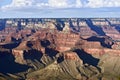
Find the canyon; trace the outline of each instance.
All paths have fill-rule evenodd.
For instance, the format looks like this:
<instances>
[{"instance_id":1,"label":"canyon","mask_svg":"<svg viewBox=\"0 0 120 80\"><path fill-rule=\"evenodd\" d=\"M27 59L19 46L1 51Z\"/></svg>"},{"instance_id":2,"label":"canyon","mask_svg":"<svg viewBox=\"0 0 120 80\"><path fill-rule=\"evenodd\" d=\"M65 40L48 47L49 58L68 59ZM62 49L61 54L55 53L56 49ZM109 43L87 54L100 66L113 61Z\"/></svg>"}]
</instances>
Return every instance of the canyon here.
<instances>
[{"instance_id":1,"label":"canyon","mask_svg":"<svg viewBox=\"0 0 120 80\"><path fill-rule=\"evenodd\" d=\"M0 79L5 80L120 80L120 19L114 18L52 18L54 19L46 18L26 18L28 19L22 18L14 19L0 19L0 74Z\"/></svg>"}]
</instances>

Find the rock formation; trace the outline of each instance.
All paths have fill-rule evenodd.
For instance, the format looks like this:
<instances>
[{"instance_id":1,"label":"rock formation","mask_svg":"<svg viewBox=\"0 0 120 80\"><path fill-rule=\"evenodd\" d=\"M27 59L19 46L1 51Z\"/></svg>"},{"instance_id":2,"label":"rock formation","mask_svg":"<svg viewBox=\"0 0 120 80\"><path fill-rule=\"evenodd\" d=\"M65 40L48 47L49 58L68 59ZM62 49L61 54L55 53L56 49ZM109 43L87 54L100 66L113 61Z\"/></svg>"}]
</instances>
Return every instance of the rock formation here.
<instances>
[{"instance_id":1,"label":"rock formation","mask_svg":"<svg viewBox=\"0 0 120 80\"><path fill-rule=\"evenodd\" d=\"M65 27L63 29L64 32L69 32L70 30L70 24L67 22L65 22Z\"/></svg>"},{"instance_id":2,"label":"rock formation","mask_svg":"<svg viewBox=\"0 0 120 80\"><path fill-rule=\"evenodd\" d=\"M15 62L22 64L25 64L26 63L24 59L24 51L22 50L13 50L12 52L15 58Z\"/></svg>"},{"instance_id":3,"label":"rock formation","mask_svg":"<svg viewBox=\"0 0 120 80\"><path fill-rule=\"evenodd\" d=\"M12 52L15 57L15 62L22 64L25 64L24 56L24 52L29 50L30 49L27 45L27 41L22 41L24 42L20 43L20 45L16 48L13 49Z\"/></svg>"},{"instance_id":4,"label":"rock formation","mask_svg":"<svg viewBox=\"0 0 120 80\"><path fill-rule=\"evenodd\" d=\"M75 46L76 42L78 41L80 36L78 34L70 33L58 33L56 36L56 40L55 41L57 50L61 52L64 51L70 50L71 48Z\"/></svg>"},{"instance_id":5,"label":"rock formation","mask_svg":"<svg viewBox=\"0 0 120 80\"><path fill-rule=\"evenodd\" d=\"M120 39L119 24L120 20L119 19L99 18L93 18L85 19L74 18L66 19L68 18L58 19L49 19L45 18L47 19L6 19L6 27L2 29L0 27L0 65L1 63L0 70L1 72L0 76L5 77L5 76L1 74L5 74L11 78L11 80L14 76L16 79L26 80L24 79L31 80L38 80L36 79L45 80L54 80L52 79L59 80L119 80L120 78L120 71L119 73L120 68L119 64L120 64ZM7 66L3 64L3 62L7 62L4 64L12 64L12 67L16 67L18 71L10 72L11 70L7 69L3 72L1 68ZM27 66L27 68L23 69L24 68L23 66ZM22 65L22 68L18 67ZM0 21L0 25L1 27L1 23ZM12 60L9 59L11 58ZM42 77L45 76L47 77Z\"/></svg>"},{"instance_id":6,"label":"rock formation","mask_svg":"<svg viewBox=\"0 0 120 80\"><path fill-rule=\"evenodd\" d=\"M114 42L113 46L112 47L113 49L117 49L120 50L120 42Z\"/></svg>"}]
</instances>

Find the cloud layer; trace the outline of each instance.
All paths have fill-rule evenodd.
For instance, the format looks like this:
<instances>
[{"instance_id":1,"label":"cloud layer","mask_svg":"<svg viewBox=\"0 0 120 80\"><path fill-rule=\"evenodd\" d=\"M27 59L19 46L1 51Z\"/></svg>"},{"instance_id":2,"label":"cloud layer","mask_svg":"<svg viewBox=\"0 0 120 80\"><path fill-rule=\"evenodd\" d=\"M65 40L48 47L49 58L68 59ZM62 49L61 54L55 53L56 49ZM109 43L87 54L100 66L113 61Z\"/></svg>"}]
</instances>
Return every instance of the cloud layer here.
<instances>
[{"instance_id":1,"label":"cloud layer","mask_svg":"<svg viewBox=\"0 0 120 80\"><path fill-rule=\"evenodd\" d=\"M120 0L88 0L88 4L85 5L88 7L96 8L103 7L120 7Z\"/></svg>"},{"instance_id":2,"label":"cloud layer","mask_svg":"<svg viewBox=\"0 0 120 80\"><path fill-rule=\"evenodd\" d=\"M108 7L120 7L120 0L43 0L45 1L39 0L12 0L12 2L10 4L2 6L1 9L5 10L8 9L15 9L24 8L22 7L27 8L33 7L36 8L79 8L86 7L93 8Z\"/></svg>"}]
</instances>

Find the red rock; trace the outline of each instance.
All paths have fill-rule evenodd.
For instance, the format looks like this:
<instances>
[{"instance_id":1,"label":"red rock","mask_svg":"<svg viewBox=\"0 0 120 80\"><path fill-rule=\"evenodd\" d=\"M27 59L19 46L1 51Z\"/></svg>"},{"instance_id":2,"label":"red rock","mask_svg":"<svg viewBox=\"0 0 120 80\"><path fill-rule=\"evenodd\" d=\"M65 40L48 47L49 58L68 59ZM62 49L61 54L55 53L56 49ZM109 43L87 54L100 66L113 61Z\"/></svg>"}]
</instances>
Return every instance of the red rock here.
<instances>
[{"instance_id":1,"label":"red rock","mask_svg":"<svg viewBox=\"0 0 120 80\"><path fill-rule=\"evenodd\" d=\"M118 56L120 56L120 50L107 49L97 49L91 48L87 48L85 49L84 50L84 51L90 54L95 55L100 55L100 56L104 54L108 54Z\"/></svg>"},{"instance_id":2,"label":"red rock","mask_svg":"<svg viewBox=\"0 0 120 80\"><path fill-rule=\"evenodd\" d=\"M77 54L78 53L72 52L65 52L63 53L64 59L73 60L74 60L78 61L79 59L79 58Z\"/></svg>"}]
</instances>

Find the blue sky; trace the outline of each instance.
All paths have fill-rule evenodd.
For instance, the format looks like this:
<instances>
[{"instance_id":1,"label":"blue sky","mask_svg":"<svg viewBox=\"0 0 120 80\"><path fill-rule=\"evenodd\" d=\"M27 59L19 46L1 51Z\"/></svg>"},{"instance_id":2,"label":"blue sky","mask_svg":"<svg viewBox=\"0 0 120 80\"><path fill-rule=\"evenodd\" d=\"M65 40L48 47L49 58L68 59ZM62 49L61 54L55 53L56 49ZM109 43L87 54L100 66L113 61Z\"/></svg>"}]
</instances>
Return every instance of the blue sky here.
<instances>
[{"instance_id":1,"label":"blue sky","mask_svg":"<svg viewBox=\"0 0 120 80\"><path fill-rule=\"evenodd\" d=\"M120 0L0 0L0 18L49 18L68 18L77 17L81 18L88 17L115 17L120 18Z\"/></svg>"}]
</instances>

